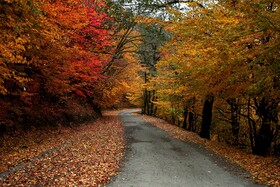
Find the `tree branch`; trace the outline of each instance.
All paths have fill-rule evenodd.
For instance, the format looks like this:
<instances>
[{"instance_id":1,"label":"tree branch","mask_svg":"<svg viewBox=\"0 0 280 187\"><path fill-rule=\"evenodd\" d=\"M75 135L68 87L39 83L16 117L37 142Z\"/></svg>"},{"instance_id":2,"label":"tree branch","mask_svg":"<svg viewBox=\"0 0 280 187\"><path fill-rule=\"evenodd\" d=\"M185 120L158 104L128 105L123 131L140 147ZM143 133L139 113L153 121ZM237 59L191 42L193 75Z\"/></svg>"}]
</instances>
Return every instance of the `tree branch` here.
<instances>
[{"instance_id":1,"label":"tree branch","mask_svg":"<svg viewBox=\"0 0 280 187\"><path fill-rule=\"evenodd\" d=\"M166 3L162 4L152 4L152 6L154 6L158 8L164 8L170 6L174 4L185 3L196 3L199 7L204 8L206 8L204 5L194 0L173 0Z\"/></svg>"}]
</instances>

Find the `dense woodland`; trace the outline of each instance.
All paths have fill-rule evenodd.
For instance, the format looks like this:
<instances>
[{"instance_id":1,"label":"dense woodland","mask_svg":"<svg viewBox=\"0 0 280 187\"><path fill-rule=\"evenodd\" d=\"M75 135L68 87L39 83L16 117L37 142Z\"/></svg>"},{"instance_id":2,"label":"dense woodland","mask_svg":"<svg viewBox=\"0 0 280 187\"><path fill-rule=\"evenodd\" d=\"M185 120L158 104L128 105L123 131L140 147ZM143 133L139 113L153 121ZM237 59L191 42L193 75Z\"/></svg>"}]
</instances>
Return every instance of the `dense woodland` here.
<instances>
[{"instance_id":1,"label":"dense woodland","mask_svg":"<svg viewBox=\"0 0 280 187\"><path fill-rule=\"evenodd\" d=\"M198 9L196 5L184 14L178 11L169 10L173 16L168 21L161 24L170 37L163 45L157 42L150 44L155 46L153 63L147 66L150 71L145 76L143 113L158 116L167 120L174 124L191 131L197 132L203 138L214 139L244 148L250 148L254 154L266 155L272 152L279 154L279 98L280 94L279 89L280 84L279 39L279 4L272 1L222 1L216 4L200 4ZM159 35L163 35L161 27L156 26L153 30ZM151 26L156 25L152 22Z\"/></svg>"},{"instance_id":2,"label":"dense woodland","mask_svg":"<svg viewBox=\"0 0 280 187\"><path fill-rule=\"evenodd\" d=\"M245 0L195 1L191 0L157 1L149 0L135 1L47 0L0 0L0 18L1 22L0 53L0 129L2 134L21 128L26 130L36 127L59 124L69 124L95 118L101 115L101 109L115 107L128 100L134 105L142 107L142 113L160 117L189 131L197 132L201 137L223 142L249 150L258 155L280 154L279 104L280 100L280 42L279 38L280 26L279 2L271 0Z\"/></svg>"},{"instance_id":3,"label":"dense woodland","mask_svg":"<svg viewBox=\"0 0 280 187\"><path fill-rule=\"evenodd\" d=\"M58 123L66 124L72 121L83 121L101 115L101 109L118 103L121 95L127 91L128 85L132 85L129 78L138 76L133 69L138 67L131 53L124 54L124 48L129 48L128 39L134 32L127 20L127 25L123 25L124 20L120 17L128 13L118 11L120 7L108 4L102 1L67 0L63 1L15 0L1 0L0 8L1 32L0 41L1 49L0 64L1 70L0 85L1 109L0 116L1 132L12 129L18 126L26 128ZM119 13L112 16L110 11Z\"/></svg>"}]
</instances>

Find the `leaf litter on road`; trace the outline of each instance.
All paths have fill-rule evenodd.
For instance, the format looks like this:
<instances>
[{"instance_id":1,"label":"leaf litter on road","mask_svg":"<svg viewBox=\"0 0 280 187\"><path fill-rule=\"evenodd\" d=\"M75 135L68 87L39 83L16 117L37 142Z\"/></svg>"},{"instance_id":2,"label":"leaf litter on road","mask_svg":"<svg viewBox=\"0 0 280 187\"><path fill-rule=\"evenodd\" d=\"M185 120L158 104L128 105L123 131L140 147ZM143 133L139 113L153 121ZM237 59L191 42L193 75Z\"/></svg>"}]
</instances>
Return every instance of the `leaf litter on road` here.
<instances>
[{"instance_id":1,"label":"leaf litter on road","mask_svg":"<svg viewBox=\"0 0 280 187\"><path fill-rule=\"evenodd\" d=\"M124 146L123 129L120 121L117 115L119 111L107 111L103 118L91 123L81 125L73 130L68 129L58 135L54 134L46 141L41 142L41 144L49 144L36 149L32 143L24 142L28 148L21 150L21 156L12 152L10 156L6 151L1 150L1 167L10 170L16 165L20 165L19 169L4 177L0 181L0 186L99 186L106 183L110 180L110 177L116 175L120 161L123 155ZM6 164L2 161L7 160L10 164ZM33 152L31 154L29 150L37 150Z\"/></svg>"}]
</instances>

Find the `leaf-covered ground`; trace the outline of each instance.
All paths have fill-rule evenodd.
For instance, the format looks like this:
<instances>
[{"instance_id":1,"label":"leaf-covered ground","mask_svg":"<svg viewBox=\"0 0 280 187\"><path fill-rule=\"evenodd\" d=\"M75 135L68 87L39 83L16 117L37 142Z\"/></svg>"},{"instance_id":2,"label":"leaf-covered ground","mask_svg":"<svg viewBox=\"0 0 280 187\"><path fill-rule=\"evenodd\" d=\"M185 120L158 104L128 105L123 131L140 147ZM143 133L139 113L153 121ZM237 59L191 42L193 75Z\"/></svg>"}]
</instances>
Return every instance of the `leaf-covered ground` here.
<instances>
[{"instance_id":1,"label":"leaf-covered ground","mask_svg":"<svg viewBox=\"0 0 280 187\"><path fill-rule=\"evenodd\" d=\"M249 172L256 181L256 182L270 186L280 186L280 159L275 157L265 157L257 156L245 151L219 142L206 140L201 138L195 133L190 132L183 129L177 126L169 124L163 120L156 118L148 116L142 116L143 120L147 121L153 125L164 130L174 137L183 141L188 141L202 145L208 149L230 160L230 161L239 165Z\"/></svg>"},{"instance_id":2,"label":"leaf-covered ground","mask_svg":"<svg viewBox=\"0 0 280 187\"><path fill-rule=\"evenodd\" d=\"M23 134L18 134L14 137L3 137L0 149L0 163L1 173L0 186L99 186L108 182L111 176L115 175L122 157L124 148L123 129L120 121L117 115L119 111L106 111L103 118L94 122L80 125L72 128L66 127L62 127L46 130L36 130ZM8 171L12 172L9 175L3 174Z\"/></svg>"}]
</instances>

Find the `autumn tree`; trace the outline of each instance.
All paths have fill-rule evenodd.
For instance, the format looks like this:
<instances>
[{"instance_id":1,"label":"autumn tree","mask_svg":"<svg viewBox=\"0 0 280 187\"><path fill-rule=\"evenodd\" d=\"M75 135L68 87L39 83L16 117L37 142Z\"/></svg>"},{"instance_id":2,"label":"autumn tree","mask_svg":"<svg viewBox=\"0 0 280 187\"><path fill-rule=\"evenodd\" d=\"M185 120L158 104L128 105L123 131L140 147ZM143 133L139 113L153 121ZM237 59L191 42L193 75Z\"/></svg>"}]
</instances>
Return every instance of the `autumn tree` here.
<instances>
[{"instance_id":1,"label":"autumn tree","mask_svg":"<svg viewBox=\"0 0 280 187\"><path fill-rule=\"evenodd\" d=\"M41 1L40 2L35 1L5 1L1 2L1 43L1 65L3 72L1 72L1 108L7 109L1 112L1 124L11 124L15 122L27 124L29 122L41 124L40 119L45 119L46 123L53 123L59 120L69 119L81 120L83 116L87 116L96 115L99 109L98 102L94 96L98 92L97 83L102 76L102 69L108 62L111 57L111 53L112 49L110 44L111 38L110 33L114 30L103 25L104 21L110 19L101 9L105 4L98 1Z\"/></svg>"},{"instance_id":2,"label":"autumn tree","mask_svg":"<svg viewBox=\"0 0 280 187\"><path fill-rule=\"evenodd\" d=\"M44 15L40 6L36 1L2 1L1 4L1 63L1 107L5 110L1 112L3 119L2 123L7 124L12 122L10 116L12 116L12 120L16 120L23 123L29 120L30 116L36 114L42 102L57 102L59 97L63 96L67 91L67 74L65 71L65 67L63 51L65 51L63 47L60 43L63 33L59 32L59 28L50 21L47 17L47 11ZM38 116L43 114L37 113Z\"/></svg>"},{"instance_id":3,"label":"autumn tree","mask_svg":"<svg viewBox=\"0 0 280 187\"><path fill-rule=\"evenodd\" d=\"M210 113L207 114L209 118L205 118L206 111L211 111L214 105L214 122L224 124L217 119L222 119L230 124L231 132L227 137L222 134L217 135L226 138L233 137L232 143L239 144L241 131L242 129L243 139L248 136L254 153L264 155L269 154L273 140L277 146L276 140L279 135L278 113L279 97L279 57L275 50L279 48L278 35L279 30L276 23L279 18L276 14L278 10L275 3L270 1L246 2L222 2L213 4L209 3L202 7L195 6L188 11L184 13L171 9L172 19L166 23L166 29L172 33L171 41L166 44L162 51L163 56L157 65L158 74L154 81L158 88L157 95L158 99L157 106L163 109L162 113L167 112L168 108L176 103L179 112L177 116L187 123L187 117L179 117L186 115L188 110L185 103L193 99L196 100L195 104L189 105L191 109L195 108L196 113L201 114L202 122L201 128L196 128L202 136L208 138L220 129L225 129L227 125L216 125L210 129ZM173 92L182 98L176 102L171 96ZM213 95L217 101L213 104ZM246 124L250 130L246 133ZM208 126L202 125L208 121ZM173 110L167 114L172 115Z\"/></svg>"},{"instance_id":4,"label":"autumn tree","mask_svg":"<svg viewBox=\"0 0 280 187\"><path fill-rule=\"evenodd\" d=\"M156 108L154 104L155 101L156 103L156 99L155 92L157 91L150 88L148 90L147 87L149 83L149 79L152 77L156 76L157 72L156 68L156 64L160 58L160 56L159 47L162 46L167 39L168 35L160 24L152 23L153 24L145 23L147 24L143 23L138 25L137 29L141 34L142 39L142 43L138 46L137 53L138 55L139 53L139 59L141 63L146 69L147 70L143 72L143 77L145 86L143 96L143 104L142 113L150 115L154 115L156 112Z\"/></svg>"},{"instance_id":5,"label":"autumn tree","mask_svg":"<svg viewBox=\"0 0 280 187\"><path fill-rule=\"evenodd\" d=\"M109 15L110 19L106 19L104 23L112 31L110 35L113 41L110 46L113 50L109 51L110 57L108 60L108 63L103 65L101 73L103 77L99 81L97 87L98 91L96 95L101 104L102 107L114 107L120 105L122 105L121 102L128 102L126 96L128 96L130 92L135 92L140 84L134 84L140 79L137 73L141 68L139 65L135 51L140 39L139 33L135 29L136 23L136 18L131 10L124 8L121 3L112 1L108 1L105 7L103 7Z\"/></svg>"}]
</instances>

